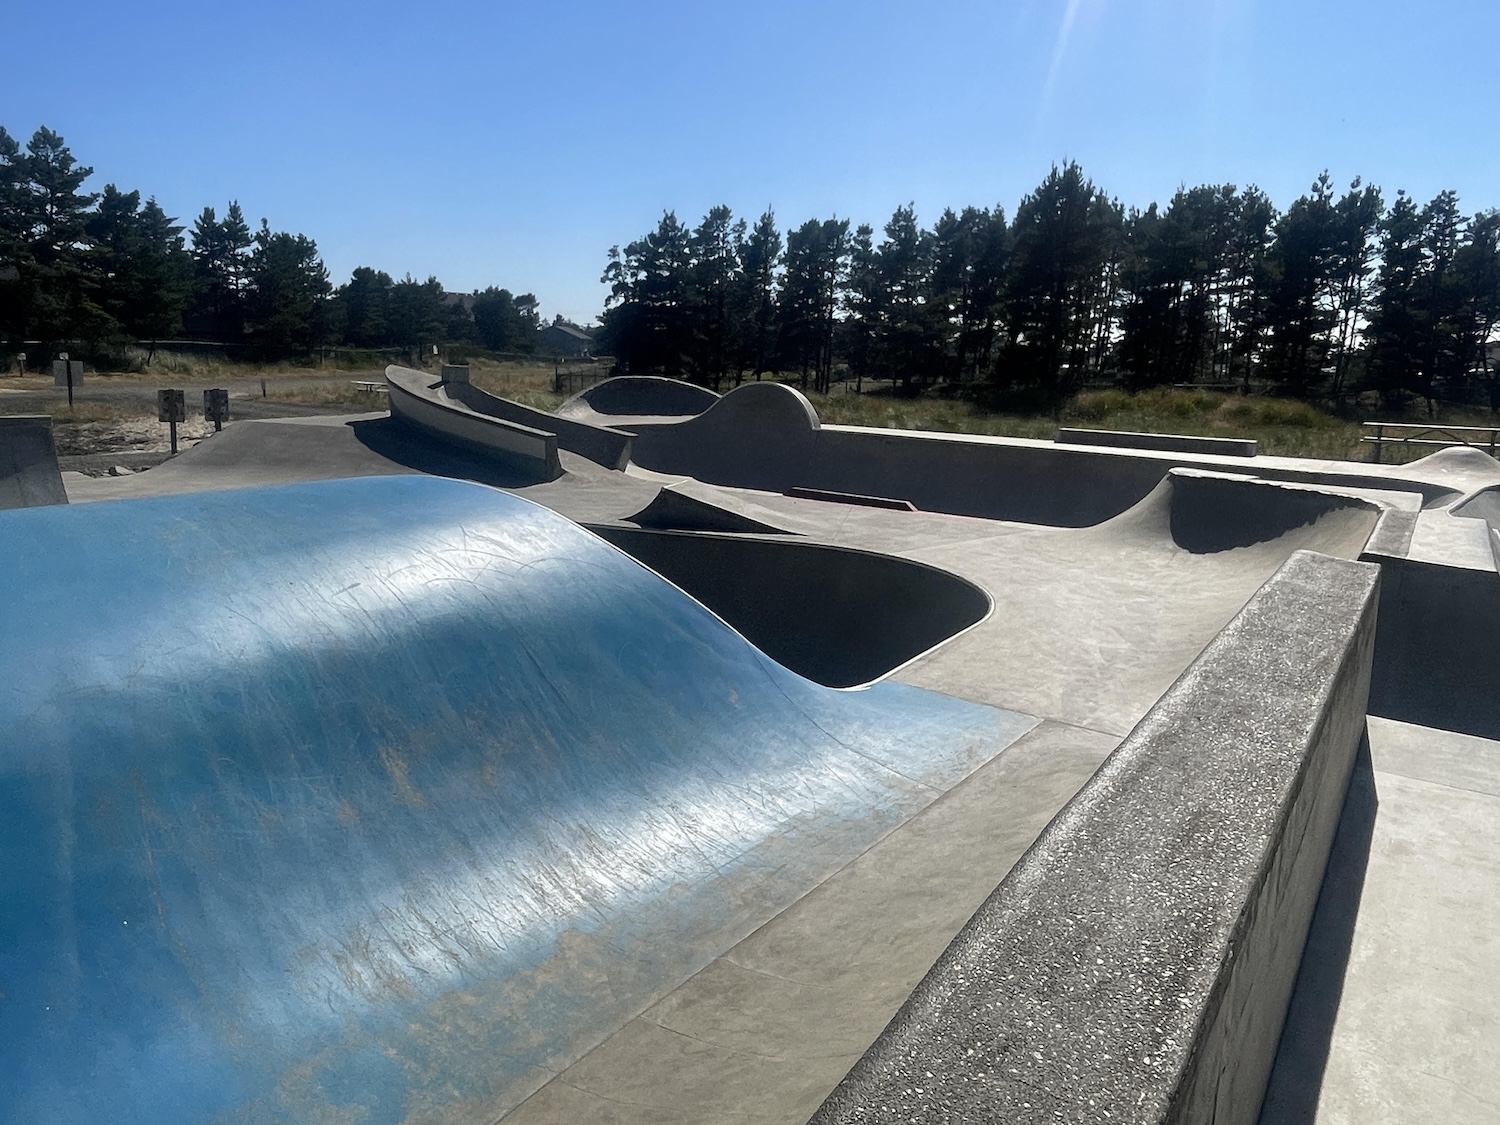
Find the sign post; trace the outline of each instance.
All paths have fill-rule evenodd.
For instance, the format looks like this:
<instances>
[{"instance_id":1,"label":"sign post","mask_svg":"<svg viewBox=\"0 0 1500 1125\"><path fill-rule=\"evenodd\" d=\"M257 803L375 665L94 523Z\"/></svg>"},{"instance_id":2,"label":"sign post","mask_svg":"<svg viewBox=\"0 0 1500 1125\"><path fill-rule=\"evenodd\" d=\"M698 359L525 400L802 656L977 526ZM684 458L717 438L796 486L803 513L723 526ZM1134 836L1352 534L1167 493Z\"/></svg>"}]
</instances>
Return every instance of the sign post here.
<instances>
[{"instance_id":1,"label":"sign post","mask_svg":"<svg viewBox=\"0 0 1500 1125\"><path fill-rule=\"evenodd\" d=\"M59 357L53 364L54 386L66 386L68 395L68 403L71 411L74 404L74 387L83 385L83 361L71 361L67 353L59 353Z\"/></svg>"},{"instance_id":2,"label":"sign post","mask_svg":"<svg viewBox=\"0 0 1500 1125\"><path fill-rule=\"evenodd\" d=\"M227 389L205 389L203 393L204 413L205 420L212 422L216 432L222 432L222 423L229 419L229 393Z\"/></svg>"},{"instance_id":3,"label":"sign post","mask_svg":"<svg viewBox=\"0 0 1500 1125\"><path fill-rule=\"evenodd\" d=\"M171 451L174 456L178 452L177 423L186 421L185 408L185 391L181 389L158 389L157 396L159 421L170 423Z\"/></svg>"}]
</instances>

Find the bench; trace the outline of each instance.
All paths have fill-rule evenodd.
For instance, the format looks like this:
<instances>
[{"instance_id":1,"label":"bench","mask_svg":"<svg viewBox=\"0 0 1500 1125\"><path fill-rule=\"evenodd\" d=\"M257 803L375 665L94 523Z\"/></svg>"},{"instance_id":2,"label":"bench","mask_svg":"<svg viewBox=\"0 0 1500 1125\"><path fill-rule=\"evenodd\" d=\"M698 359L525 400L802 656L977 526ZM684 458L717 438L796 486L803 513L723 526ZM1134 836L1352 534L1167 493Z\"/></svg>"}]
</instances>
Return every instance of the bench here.
<instances>
[{"instance_id":1,"label":"bench","mask_svg":"<svg viewBox=\"0 0 1500 1125\"><path fill-rule=\"evenodd\" d=\"M364 393L379 394L384 393L388 393L388 387L385 382L376 380L351 380L357 391Z\"/></svg>"}]
</instances>

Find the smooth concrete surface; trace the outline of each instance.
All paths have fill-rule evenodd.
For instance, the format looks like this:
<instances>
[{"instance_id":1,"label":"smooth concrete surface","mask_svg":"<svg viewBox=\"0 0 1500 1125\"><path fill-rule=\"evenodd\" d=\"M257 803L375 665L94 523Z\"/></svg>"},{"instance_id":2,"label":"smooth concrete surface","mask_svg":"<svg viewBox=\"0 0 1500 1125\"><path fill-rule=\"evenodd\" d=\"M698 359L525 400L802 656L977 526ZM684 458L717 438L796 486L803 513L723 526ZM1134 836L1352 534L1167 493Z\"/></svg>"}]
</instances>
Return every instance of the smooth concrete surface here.
<instances>
[{"instance_id":1,"label":"smooth concrete surface","mask_svg":"<svg viewBox=\"0 0 1500 1125\"><path fill-rule=\"evenodd\" d=\"M984 589L944 569L887 554L807 542L790 536L762 537L705 532L683 532L594 525L589 529L698 599L775 661L824 686L847 688L872 682L985 620L993 604Z\"/></svg>"},{"instance_id":2,"label":"smooth concrete surface","mask_svg":"<svg viewBox=\"0 0 1500 1125\"><path fill-rule=\"evenodd\" d=\"M489 487L413 474L0 512L0 574L24 592L0 618L0 1058L0 1122L54 1123L494 1121L554 1074L839 871L1034 728L1037 720L888 681L857 692L826 689L779 667L677 588L556 513Z\"/></svg>"},{"instance_id":3,"label":"smooth concrete surface","mask_svg":"<svg viewBox=\"0 0 1500 1125\"><path fill-rule=\"evenodd\" d=\"M1056 444L1065 444L1217 454L1228 456L1253 457L1257 455L1257 442L1252 439L1221 438L1174 434L1151 433L1060 427L1053 440Z\"/></svg>"},{"instance_id":4,"label":"smooth concrete surface","mask_svg":"<svg viewBox=\"0 0 1500 1125\"><path fill-rule=\"evenodd\" d=\"M68 503L68 498L60 472L50 415L10 415L0 417L0 510Z\"/></svg>"},{"instance_id":5,"label":"smooth concrete surface","mask_svg":"<svg viewBox=\"0 0 1500 1125\"><path fill-rule=\"evenodd\" d=\"M731 498L727 492L719 491L705 498L679 486L667 486L662 488L646 507L625 517L627 521L643 528L685 531L708 531L762 534L783 534L783 530L752 504Z\"/></svg>"},{"instance_id":6,"label":"smooth concrete surface","mask_svg":"<svg viewBox=\"0 0 1500 1125\"><path fill-rule=\"evenodd\" d=\"M1299 551L1249 602L1053 821L940 958L886 1029L811 1120L817 1125L1014 1121L1254 1123L1357 751L1364 737L1379 568Z\"/></svg>"},{"instance_id":7,"label":"smooth concrete surface","mask_svg":"<svg viewBox=\"0 0 1500 1125\"><path fill-rule=\"evenodd\" d=\"M1084 783L1118 740L1108 736L1051 722L1044 723L805 897L670 993L546 1085L505 1119L508 1125L705 1125L709 1122L802 1125L876 1036L952 937L1041 831L1054 810Z\"/></svg>"},{"instance_id":8,"label":"smooth concrete surface","mask_svg":"<svg viewBox=\"0 0 1500 1125\"><path fill-rule=\"evenodd\" d=\"M719 400L719 395L705 388L678 380L655 376L617 376L599 382L575 394L558 407L557 415L591 422L610 417L681 419L701 414Z\"/></svg>"},{"instance_id":9,"label":"smooth concrete surface","mask_svg":"<svg viewBox=\"0 0 1500 1125\"><path fill-rule=\"evenodd\" d=\"M580 455L606 468L622 470L631 460L632 436L626 432L533 408L488 393L468 383L466 367L463 381L445 381L442 388L447 397L480 414L556 435L559 448ZM409 372L420 377L421 372Z\"/></svg>"},{"instance_id":10,"label":"smooth concrete surface","mask_svg":"<svg viewBox=\"0 0 1500 1125\"><path fill-rule=\"evenodd\" d=\"M429 374L393 366L385 370L391 416L439 440L485 454L503 462L512 470L528 474L535 481L555 480L563 471L558 457L559 441L556 434L475 410L458 396L471 389L464 383L432 382Z\"/></svg>"},{"instance_id":11,"label":"smooth concrete surface","mask_svg":"<svg viewBox=\"0 0 1500 1125\"><path fill-rule=\"evenodd\" d=\"M1463 535L1463 502L1500 481L1500 466L1482 454L1454 449L1403 467L1100 449L1041 465L1037 448L1067 454L1050 443L825 427L794 413L793 426L845 444L850 464L871 466L886 443L914 440L921 453L911 465L942 467L946 450L959 450L946 470L953 487L971 497L977 484L990 511L1010 510L1013 492L1041 488L1040 500L1065 500L1059 511L1027 499L1046 526L929 511L894 512L784 497L772 466L787 452L779 439L740 441L744 486L729 487L634 463L615 473L561 449L561 477L539 485L481 453L422 437L393 419L373 416L235 425L156 469L129 478L68 481L74 501L240 487L250 483L397 473L436 473L506 487L580 522L619 522L650 509L665 488L695 500L714 518L725 511L814 542L892 553L950 570L992 594L997 612L967 634L912 663L894 678L963 698L990 702L1046 720L1038 731L1094 729L1105 744L1128 730L1295 547L1348 556L1441 562ZM744 994L727 962L674 1004L700 1013L691 1020L660 1016L673 1035L647 1034L630 1018L605 1040L624 1053L585 1074L541 1069L531 1079L544 1084L523 1111L536 1120L740 1120L756 1098L804 1116L839 1076L801 1045L763 1072L739 1053L694 1047L685 1036L701 1034L701 1014ZM743 1009L764 1012L754 1051L775 1054L774 1036L788 1033L785 1005L768 994ZM1027 787L1015 814L1040 825L1067 797L1059 787ZM1091 489L1101 520L1081 529L1057 525L1079 518L1072 497ZM938 950L963 919L939 915L924 939ZM655 1084L680 1083L703 1094L701 1099L639 1095ZM1287 485L1313 486L1324 497L1262 503L1292 491ZM646 417L642 427L694 424L684 415ZM877 908L875 921L899 929L910 915ZM783 931L788 956L796 957L800 928ZM839 490L883 493L871 478ZM739 1108L714 1092L734 1082ZM871 1040L879 1029L875 1006L866 1013ZM666 522L683 518L668 498ZM1117 476L1133 482L1123 493L1110 483ZM1061 485L1043 480L1046 471L1062 474ZM1213 472L1168 474L1176 466ZM594 418L622 425L626 414Z\"/></svg>"},{"instance_id":12,"label":"smooth concrete surface","mask_svg":"<svg viewBox=\"0 0 1500 1125\"><path fill-rule=\"evenodd\" d=\"M1489 1125L1500 1120L1500 976L1494 972L1500 931L1500 742L1373 717L1369 721L1369 755L1354 775L1262 1113L1261 1125L1403 1125L1427 1121L1456 1125Z\"/></svg>"},{"instance_id":13,"label":"smooth concrete surface","mask_svg":"<svg viewBox=\"0 0 1500 1125\"><path fill-rule=\"evenodd\" d=\"M120 477L77 477L66 482L70 501L77 503L366 476L422 474L464 479L507 489L538 488L545 495L553 485L537 485L534 466L516 464L467 445L439 441L385 413L359 415L237 421L148 471ZM613 518L647 502L659 487L621 473L612 473L565 451L558 456L578 511L593 518ZM598 479L608 482L603 489L579 486Z\"/></svg>"}]
</instances>

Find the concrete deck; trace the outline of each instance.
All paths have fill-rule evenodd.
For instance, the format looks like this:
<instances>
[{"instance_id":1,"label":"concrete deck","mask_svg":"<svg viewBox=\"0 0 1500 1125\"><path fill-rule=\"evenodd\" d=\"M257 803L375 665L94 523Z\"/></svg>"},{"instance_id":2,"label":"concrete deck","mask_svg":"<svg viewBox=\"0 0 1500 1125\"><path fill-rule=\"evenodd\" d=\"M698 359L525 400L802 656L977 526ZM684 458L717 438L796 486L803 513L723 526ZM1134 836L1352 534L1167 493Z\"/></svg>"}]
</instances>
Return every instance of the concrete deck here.
<instances>
[{"instance_id":1,"label":"concrete deck","mask_svg":"<svg viewBox=\"0 0 1500 1125\"><path fill-rule=\"evenodd\" d=\"M1261 1118L1262 1125L1393 1125L1423 1121L1483 1125L1500 1120L1500 980L1494 969L1500 930L1500 742L1373 717L1369 719L1369 756L1355 772Z\"/></svg>"}]
</instances>

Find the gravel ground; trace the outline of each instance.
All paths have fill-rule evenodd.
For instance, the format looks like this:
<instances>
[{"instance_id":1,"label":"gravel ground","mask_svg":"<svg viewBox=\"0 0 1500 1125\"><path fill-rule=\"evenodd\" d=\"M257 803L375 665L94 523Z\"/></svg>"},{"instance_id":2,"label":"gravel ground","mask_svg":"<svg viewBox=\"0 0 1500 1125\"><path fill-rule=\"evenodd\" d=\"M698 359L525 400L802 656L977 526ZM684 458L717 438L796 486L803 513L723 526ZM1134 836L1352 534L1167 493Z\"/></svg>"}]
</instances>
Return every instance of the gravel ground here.
<instances>
[{"instance_id":1,"label":"gravel ground","mask_svg":"<svg viewBox=\"0 0 1500 1125\"><path fill-rule=\"evenodd\" d=\"M267 376L263 386L260 378L147 380L131 376L90 376L74 395L77 420L70 420L65 392L53 386L50 379L34 377L0 377L0 414L50 413L54 419L54 437L65 468L97 475L115 466L138 467L122 455L163 454L170 452L170 426L156 420L157 387L173 387L185 390L188 419L177 427L180 450L213 432L213 425L202 418L202 391L211 387L226 387L230 392L230 420L355 413L384 408L384 399L355 390L353 379L383 379L383 373L338 372L318 376L286 375ZM320 402L278 401L280 395L330 399Z\"/></svg>"}]
</instances>

